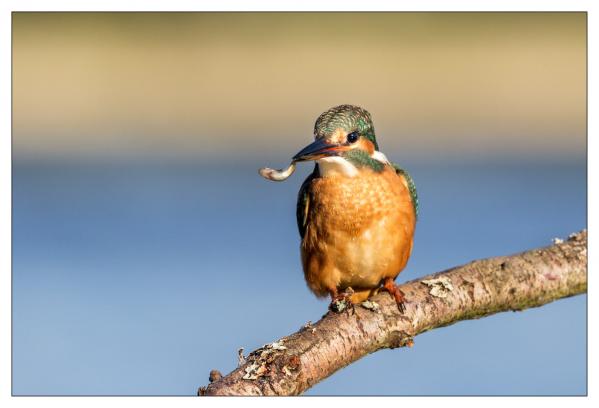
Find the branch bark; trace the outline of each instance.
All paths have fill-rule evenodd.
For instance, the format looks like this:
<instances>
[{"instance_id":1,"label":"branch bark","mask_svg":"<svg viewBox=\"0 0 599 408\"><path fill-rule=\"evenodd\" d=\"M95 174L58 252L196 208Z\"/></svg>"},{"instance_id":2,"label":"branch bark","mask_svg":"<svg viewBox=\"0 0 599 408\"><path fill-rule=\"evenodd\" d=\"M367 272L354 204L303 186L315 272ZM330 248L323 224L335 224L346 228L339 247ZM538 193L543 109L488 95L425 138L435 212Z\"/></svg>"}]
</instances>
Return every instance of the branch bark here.
<instances>
[{"instance_id":1,"label":"branch bark","mask_svg":"<svg viewBox=\"0 0 599 408\"><path fill-rule=\"evenodd\" d=\"M432 329L449 325L462 320L473 319L505 311L516 311L539 306L558 299L587 292L587 231L583 231L571 235L567 241L513 255L479 260L400 285L408 300L405 313L400 314L393 299L385 292L379 293L364 304L355 306L354 312L328 313L317 323L304 326L300 331L253 351L239 367L226 376L211 376L214 381L198 390L198 395L298 395L338 370L368 354L384 348L394 348L412 345L414 336Z\"/></svg>"}]
</instances>

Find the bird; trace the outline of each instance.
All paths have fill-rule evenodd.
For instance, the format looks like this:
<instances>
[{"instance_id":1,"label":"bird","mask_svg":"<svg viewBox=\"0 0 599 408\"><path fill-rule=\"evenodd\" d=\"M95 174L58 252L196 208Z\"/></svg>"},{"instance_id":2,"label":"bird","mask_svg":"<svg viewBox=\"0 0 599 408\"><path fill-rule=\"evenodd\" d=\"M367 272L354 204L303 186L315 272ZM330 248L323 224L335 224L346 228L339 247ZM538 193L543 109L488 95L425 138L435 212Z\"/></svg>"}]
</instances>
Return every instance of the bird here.
<instances>
[{"instance_id":1,"label":"bird","mask_svg":"<svg viewBox=\"0 0 599 408\"><path fill-rule=\"evenodd\" d=\"M412 251L418 211L418 196L414 181L406 170L391 162L379 149L371 115L368 111L358 106L345 104L330 108L317 118L314 128L314 141L296 154L292 162L315 161L314 171L303 181L298 194L296 212L297 224L301 240L300 248L303 271L307 286L318 297L331 297L329 309L334 310L338 302L348 302L352 307L384 289L392 295L400 312L405 312L406 295L395 284L395 279L406 266Z\"/></svg>"}]
</instances>

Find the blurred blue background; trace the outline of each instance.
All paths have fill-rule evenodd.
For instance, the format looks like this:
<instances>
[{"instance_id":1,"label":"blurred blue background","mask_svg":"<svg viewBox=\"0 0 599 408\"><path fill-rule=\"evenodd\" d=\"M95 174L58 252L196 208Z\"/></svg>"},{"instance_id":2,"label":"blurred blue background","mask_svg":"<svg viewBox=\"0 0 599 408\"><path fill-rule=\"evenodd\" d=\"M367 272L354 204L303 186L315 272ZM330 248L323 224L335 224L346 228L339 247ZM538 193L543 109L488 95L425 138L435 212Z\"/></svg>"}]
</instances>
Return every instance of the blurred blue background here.
<instances>
[{"instance_id":1,"label":"blurred blue background","mask_svg":"<svg viewBox=\"0 0 599 408\"><path fill-rule=\"evenodd\" d=\"M258 177L256 169L265 160L238 164L225 169L217 164L169 162L152 165L133 163L14 163L13 172L13 393L21 394L193 394L214 367L226 373L236 366L236 350L242 346L248 351L296 330L309 320L316 321L326 310L327 302L317 300L306 288L299 260L299 240L294 217L295 195L309 167L303 167L286 183L270 183ZM417 337L414 348L380 352L362 359L314 387L307 394L584 394L586 390L586 296L578 296L519 313L506 313L429 332ZM577 163L422 163L403 160L418 184L421 209L412 259L398 281L405 281L478 258L506 254L550 244L550 240L586 227L586 168L584 159Z\"/></svg>"},{"instance_id":2,"label":"blurred blue background","mask_svg":"<svg viewBox=\"0 0 599 408\"><path fill-rule=\"evenodd\" d=\"M281 167L310 140L312 124L321 111L340 103L356 103L371 111L382 152L410 171L418 187L421 209L412 257L397 281L402 282L480 258L510 254L551 243L552 239L586 228L586 18L583 13L229 14L140 14L14 13L13 18L13 321L13 394L22 395L194 395L214 368L226 373L236 367L237 349L252 350L322 317L329 303L315 298L303 282L294 204L299 186L312 168L304 163L286 183L271 183L257 176L261 166ZM381 351L360 360L308 390L308 395L579 395L587 393L586 296L576 296L523 312L504 313L431 331L417 337L413 348Z\"/></svg>"}]
</instances>

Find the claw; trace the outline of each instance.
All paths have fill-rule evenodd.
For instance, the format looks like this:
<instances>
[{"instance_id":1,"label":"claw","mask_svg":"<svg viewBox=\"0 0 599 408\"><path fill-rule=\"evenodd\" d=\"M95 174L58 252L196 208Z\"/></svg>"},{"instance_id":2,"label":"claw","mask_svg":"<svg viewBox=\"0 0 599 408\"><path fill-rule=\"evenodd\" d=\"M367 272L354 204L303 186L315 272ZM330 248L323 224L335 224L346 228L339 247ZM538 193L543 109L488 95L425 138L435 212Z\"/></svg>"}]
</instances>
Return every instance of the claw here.
<instances>
[{"instance_id":1,"label":"claw","mask_svg":"<svg viewBox=\"0 0 599 408\"><path fill-rule=\"evenodd\" d=\"M406 301L404 293L398 288L393 279L389 278L385 278L383 285L383 288L391 294L394 298L396 302L399 311L403 314L405 313L405 301Z\"/></svg>"}]
</instances>

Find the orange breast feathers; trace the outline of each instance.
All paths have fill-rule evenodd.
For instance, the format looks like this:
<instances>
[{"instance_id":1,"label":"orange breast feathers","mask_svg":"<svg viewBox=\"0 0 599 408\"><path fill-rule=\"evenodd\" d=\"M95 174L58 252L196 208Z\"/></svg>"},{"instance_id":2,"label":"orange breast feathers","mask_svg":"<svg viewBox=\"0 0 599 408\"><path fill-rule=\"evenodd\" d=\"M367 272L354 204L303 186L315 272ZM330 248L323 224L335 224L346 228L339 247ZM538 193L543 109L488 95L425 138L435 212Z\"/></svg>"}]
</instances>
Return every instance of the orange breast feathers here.
<instances>
[{"instance_id":1,"label":"orange breast feathers","mask_svg":"<svg viewBox=\"0 0 599 408\"><path fill-rule=\"evenodd\" d=\"M318 296L325 296L350 287L355 291L364 293L364 299L388 277L395 278L405 266L411 253L416 218L406 180L387 165L381 174L365 168L355 177L340 175L313 179L310 191L310 204L308 209L306 231L301 244L302 263L308 287Z\"/></svg>"}]
</instances>

